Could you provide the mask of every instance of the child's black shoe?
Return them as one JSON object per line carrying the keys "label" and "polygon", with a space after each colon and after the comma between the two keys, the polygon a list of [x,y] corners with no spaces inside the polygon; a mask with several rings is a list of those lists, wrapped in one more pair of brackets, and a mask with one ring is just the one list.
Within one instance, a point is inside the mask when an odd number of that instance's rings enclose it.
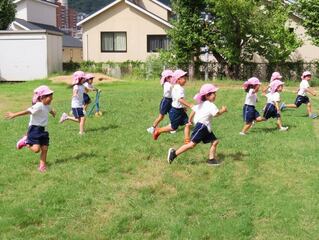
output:
{"label": "child's black shoe", "polygon": [[210,166],[219,166],[220,164],[221,163],[217,160],[215,159],[209,159],[208,161],[207,159],[207,164]]}
{"label": "child's black shoe", "polygon": [[176,150],[172,148],[171,147],[168,151],[167,160],[170,165],[176,157],[177,157],[175,151],[176,153]]}

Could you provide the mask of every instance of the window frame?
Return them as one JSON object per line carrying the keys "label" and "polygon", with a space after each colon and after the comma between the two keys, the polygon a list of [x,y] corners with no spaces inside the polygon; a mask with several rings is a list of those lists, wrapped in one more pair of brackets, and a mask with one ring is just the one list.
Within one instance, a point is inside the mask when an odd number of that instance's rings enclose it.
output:
{"label": "window frame", "polygon": [[[127,51],[127,32],[123,31],[102,31],[104,32],[100,32],[100,49],[102,53],[106,52],[111,53],[126,53]],[[115,42],[114,34],[116,33],[124,33],[125,35],[126,41],[125,46],[125,50],[114,50]],[[102,46],[103,44],[102,40],[104,39],[102,37],[104,33],[112,33],[113,35],[113,50],[103,50]]]}
{"label": "window frame", "polygon": [[[151,39],[149,38],[154,37],[164,37],[170,41],[170,39],[169,39],[167,34],[147,34],[147,40],[146,38],[147,42],[147,53],[157,53],[160,51],[151,51],[150,48],[150,41]],[[166,50],[167,49],[161,48],[162,49]],[[161,39],[164,40],[164,39],[165,38]]]}

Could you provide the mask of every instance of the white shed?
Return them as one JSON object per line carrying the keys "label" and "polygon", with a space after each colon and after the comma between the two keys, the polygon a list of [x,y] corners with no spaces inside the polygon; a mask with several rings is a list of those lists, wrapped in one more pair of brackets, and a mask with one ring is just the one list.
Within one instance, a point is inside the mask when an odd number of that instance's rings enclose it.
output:
{"label": "white shed", "polygon": [[0,81],[23,81],[46,78],[50,73],[62,71],[62,62],[63,58],[62,53],[62,33],[46,30],[33,30],[29,31],[0,31]]}

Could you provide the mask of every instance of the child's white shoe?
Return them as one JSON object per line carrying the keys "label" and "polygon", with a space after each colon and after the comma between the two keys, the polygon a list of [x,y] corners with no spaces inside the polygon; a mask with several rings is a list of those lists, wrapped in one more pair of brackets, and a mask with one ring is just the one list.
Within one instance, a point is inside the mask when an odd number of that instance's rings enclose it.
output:
{"label": "child's white shoe", "polygon": [[288,127],[282,127],[278,130],[281,131],[287,131],[288,129]]}
{"label": "child's white shoe", "polygon": [[153,126],[147,129],[147,131],[148,133],[153,134],[154,130],[155,130]]}
{"label": "child's white shoe", "polygon": [[172,134],[175,134],[176,132],[176,130],[174,130],[169,132]]}
{"label": "child's white shoe", "polygon": [[59,123],[63,123],[66,119],[67,121],[68,115],[66,113],[62,113],[61,117],[59,121]]}
{"label": "child's white shoe", "polygon": [[241,132],[240,131],[239,135],[245,136],[246,134],[247,133]]}

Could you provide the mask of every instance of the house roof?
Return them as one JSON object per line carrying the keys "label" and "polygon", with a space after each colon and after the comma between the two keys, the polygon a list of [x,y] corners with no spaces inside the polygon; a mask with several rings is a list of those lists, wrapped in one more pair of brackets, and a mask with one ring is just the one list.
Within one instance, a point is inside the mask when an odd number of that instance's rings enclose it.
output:
{"label": "house roof", "polygon": [[172,11],[171,5],[171,1],[169,0],[152,0],[153,2],[168,10],[168,11]]}
{"label": "house roof", "polygon": [[63,47],[82,48],[82,42],[78,39],[74,38],[71,36],[66,34],[66,33],[54,26],[50,25],[43,24],[32,22],[27,21],[22,19],[16,18],[14,22],[12,23],[16,24],[26,30],[45,30],[61,33],[63,34]]}
{"label": "house roof", "polygon": [[115,0],[107,5],[103,8],[84,19],[77,24],[77,26],[81,26],[84,23],[90,20],[95,17],[111,8],[117,4],[123,1],[128,5],[134,8],[142,13],[167,26],[171,28],[173,27],[169,22],[153,13],[137,5],[130,0]]}
{"label": "house roof", "polygon": [[[43,3],[49,5],[56,7],[57,7],[57,4],[54,3],[49,1],[43,0],[33,0],[35,1]],[[16,4],[24,0],[16,0],[12,2],[15,4]]]}

